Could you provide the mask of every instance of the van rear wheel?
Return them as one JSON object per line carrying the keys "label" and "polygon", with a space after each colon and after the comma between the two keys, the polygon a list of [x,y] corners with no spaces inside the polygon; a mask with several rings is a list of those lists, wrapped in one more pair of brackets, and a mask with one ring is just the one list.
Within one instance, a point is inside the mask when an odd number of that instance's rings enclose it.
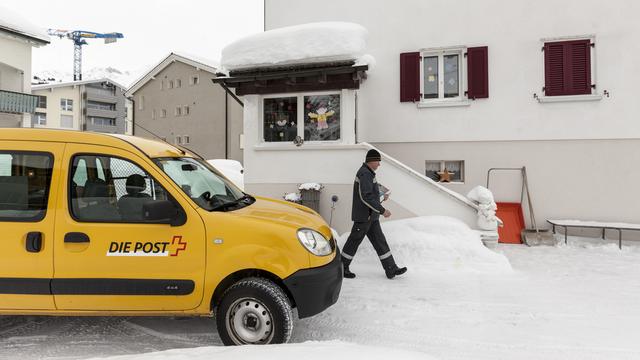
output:
{"label": "van rear wheel", "polygon": [[270,280],[259,278],[248,278],[239,281],[230,287],[224,294],[216,312],[216,320],[218,332],[225,345],[266,344],[273,344],[286,343],[290,339],[293,327],[293,318],[291,306],[288,298],[281,288]]}

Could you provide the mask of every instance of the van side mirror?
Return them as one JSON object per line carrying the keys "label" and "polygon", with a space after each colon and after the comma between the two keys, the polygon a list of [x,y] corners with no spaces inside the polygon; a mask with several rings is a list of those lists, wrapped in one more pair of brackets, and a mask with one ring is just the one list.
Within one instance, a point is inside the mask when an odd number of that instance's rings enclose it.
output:
{"label": "van side mirror", "polygon": [[143,216],[145,220],[154,223],[170,224],[172,226],[178,226],[183,225],[186,221],[186,214],[172,202],[169,200],[152,200],[143,204]]}

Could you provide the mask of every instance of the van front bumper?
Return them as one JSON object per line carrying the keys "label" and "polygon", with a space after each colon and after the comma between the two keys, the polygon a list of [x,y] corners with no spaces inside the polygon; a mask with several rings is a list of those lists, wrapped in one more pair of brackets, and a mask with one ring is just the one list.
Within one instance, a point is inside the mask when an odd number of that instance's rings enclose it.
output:
{"label": "van front bumper", "polygon": [[341,288],[343,277],[343,267],[339,250],[336,250],[335,259],[328,264],[320,267],[300,270],[283,280],[285,285],[293,296],[298,312],[299,318],[306,318],[318,314],[337,302]]}

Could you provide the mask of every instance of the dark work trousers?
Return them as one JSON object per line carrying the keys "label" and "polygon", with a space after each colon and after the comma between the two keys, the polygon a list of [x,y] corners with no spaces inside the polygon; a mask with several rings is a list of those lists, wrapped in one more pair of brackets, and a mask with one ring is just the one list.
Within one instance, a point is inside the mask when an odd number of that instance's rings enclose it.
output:
{"label": "dark work trousers", "polygon": [[354,222],[351,232],[342,250],[343,263],[348,266],[355,255],[358,248],[366,235],[368,237],[376,252],[384,268],[386,269],[395,265],[391,252],[381,228],[379,220],[375,220],[366,222]]}

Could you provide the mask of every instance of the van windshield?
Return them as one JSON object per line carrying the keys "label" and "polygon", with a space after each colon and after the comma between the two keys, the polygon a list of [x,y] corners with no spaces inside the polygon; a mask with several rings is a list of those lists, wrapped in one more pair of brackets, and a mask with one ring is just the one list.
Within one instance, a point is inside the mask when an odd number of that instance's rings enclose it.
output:
{"label": "van windshield", "polygon": [[251,204],[256,200],[250,196],[245,194],[234,185],[222,176],[222,174],[200,159],[190,158],[161,158],[155,160],[156,164],[192,199],[201,207],[208,211],[228,211],[240,208]]}

